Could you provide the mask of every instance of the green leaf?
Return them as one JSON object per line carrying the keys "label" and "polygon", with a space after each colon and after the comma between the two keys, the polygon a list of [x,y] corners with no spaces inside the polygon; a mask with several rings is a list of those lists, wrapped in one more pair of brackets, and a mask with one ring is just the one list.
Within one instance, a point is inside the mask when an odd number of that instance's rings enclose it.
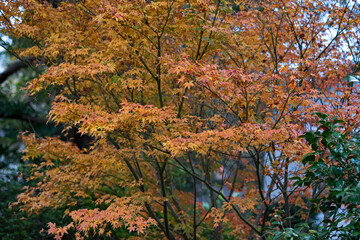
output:
{"label": "green leaf", "polygon": [[310,153],[304,156],[302,162],[304,163],[302,164],[311,163],[315,161],[315,157],[314,153]]}
{"label": "green leaf", "polygon": [[324,120],[328,117],[328,115],[320,113],[321,112],[317,112],[311,115],[315,115]]}

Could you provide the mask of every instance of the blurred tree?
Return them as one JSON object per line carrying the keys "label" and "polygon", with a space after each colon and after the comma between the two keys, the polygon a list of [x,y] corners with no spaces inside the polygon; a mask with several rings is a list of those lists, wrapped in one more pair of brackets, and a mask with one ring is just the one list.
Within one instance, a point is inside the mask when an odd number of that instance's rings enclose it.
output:
{"label": "blurred tree", "polygon": [[[31,59],[28,58],[23,61],[12,59],[9,53],[15,47],[28,47],[30,42],[23,39],[1,39],[0,45],[10,51],[1,51],[0,56],[1,63],[0,80],[0,175],[0,239],[8,240],[19,239],[48,239],[45,234],[41,234],[40,231],[46,222],[55,217],[60,222],[66,223],[62,218],[63,210],[52,211],[38,216],[29,217],[26,213],[21,213],[15,214],[14,210],[10,210],[8,204],[16,199],[22,188],[27,183],[23,177],[27,175],[28,167],[21,161],[21,151],[25,146],[18,137],[18,134],[25,131],[35,132],[39,136],[50,136],[55,134],[59,129],[50,124],[46,125],[46,117],[49,107],[49,99],[45,91],[35,96],[26,96],[23,89],[28,81],[36,76],[37,72],[28,67],[30,63]],[[20,171],[23,176],[19,176]]]}

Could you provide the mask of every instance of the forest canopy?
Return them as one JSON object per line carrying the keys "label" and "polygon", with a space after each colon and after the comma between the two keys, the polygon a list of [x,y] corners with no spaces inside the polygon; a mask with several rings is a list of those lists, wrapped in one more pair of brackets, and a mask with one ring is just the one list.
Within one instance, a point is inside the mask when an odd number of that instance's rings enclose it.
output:
{"label": "forest canopy", "polygon": [[14,0],[0,2],[0,34],[31,41],[31,47],[9,49],[14,56],[31,67],[38,74],[26,87],[29,96],[47,90],[52,104],[47,120],[63,127],[65,133],[75,130],[90,140],[83,145],[75,144],[58,137],[40,138],[26,132],[21,137],[26,145],[23,156],[31,168],[30,175],[20,177],[35,183],[26,187],[11,206],[32,214],[48,209],[65,208],[64,215],[71,219],[67,225],[58,226],[51,222],[43,228],[57,240],[72,234],[77,240],[103,235],[112,237],[119,228],[128,232],[121,238],[136,239],[320,239],[328,238],[358,239],[360,230],[356,223],[359,217],[360,169],[358,132],[359,126],[359,105],[360,15],[359,3],[349,0],[213,0],[133,0],[73,0],[63,1]]}

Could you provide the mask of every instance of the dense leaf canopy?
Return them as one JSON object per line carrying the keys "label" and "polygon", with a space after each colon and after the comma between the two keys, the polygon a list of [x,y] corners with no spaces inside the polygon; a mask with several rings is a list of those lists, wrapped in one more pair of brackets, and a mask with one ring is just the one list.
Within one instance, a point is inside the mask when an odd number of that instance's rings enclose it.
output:
{"label": "dense leaf canopy", "polygon": [[[37,186],[27,188],[14,204],[29,212],[35,213],[45,208],[69,207],[66,213],[74,220],[68,226],[57,226],[50,222],[48,232],[60,240],[70,229],[75,229],[77,239],[95,234],[111,236],[113,229],[125,228],[133,234],[128,238],[167,239],[224,239],[267,238],[271,219],[278,210],[282,210],[285,228],[291,228],[295,223],[311,221],[309,200],[314,192],[313,185],[294,185],[294,177],[302,177],[308,167],[300,159],[312,149],[299,136],[312,127],[317,119],[312,113],[323,112],[343,119],[346,130],[358,131],[359,123],[359,89],[344,77],[356,74],[354,63],[358,56],[359,5],[353,1],[283,0],[245,1],[211,0],[159,0],[155,1],[135,0],[84,0],[63,2],[55,7],[47,2],[32,0],[15,0],[7,2],[0,1],[0,24],[2,33],[16,37],[31,39],[33,47],[13,51],[20,58],[31,57],[40,67],[40,74],[26,86],[30,95],[51,87],[56,95],[49,116],[50,121],[79,129],[79,133],[93,137],[89,148],[82,149],[56,138],[37,138],[33,135],[23,135],[26,146],[24,160],[41,159],[40,163],[32,165],[32,174],[28,179],[38,181]],[[84,200],[92,202],[94,207],[85,209],[79,207]],[[327,193],[326,188],[317,197]]]}

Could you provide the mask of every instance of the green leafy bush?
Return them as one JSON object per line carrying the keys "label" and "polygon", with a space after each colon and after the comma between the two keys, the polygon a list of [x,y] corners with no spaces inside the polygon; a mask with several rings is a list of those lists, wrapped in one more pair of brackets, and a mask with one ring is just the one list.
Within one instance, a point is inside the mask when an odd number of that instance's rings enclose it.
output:
{"label": "green leafy bush", "polygon": [[334,118],[329,119],[328,115],[317,113],[316,114],[320,119],[319,126],[315,132],[307,132],[300,137],[305,138],[312,148],[313,152],[305,155],[302,161],[304,165],[308,167],[303,178],[299,177],[294,178],[296,181],[294,185],[311,187],[314,193],[309,203],[312,216],[319,214],[323,215],[323,219],[319,223],[315,221],[310,221],[298,224],[291,228],[284,228],[280,216],[281,212],[272,219],[272,229],[276,228],[281,230],[279,231],[271,230],[268,239],[344,239],[348,240],[353,239],[360,240],[360,137],[353,132],[345,130],[345,125],[344,121]]}

